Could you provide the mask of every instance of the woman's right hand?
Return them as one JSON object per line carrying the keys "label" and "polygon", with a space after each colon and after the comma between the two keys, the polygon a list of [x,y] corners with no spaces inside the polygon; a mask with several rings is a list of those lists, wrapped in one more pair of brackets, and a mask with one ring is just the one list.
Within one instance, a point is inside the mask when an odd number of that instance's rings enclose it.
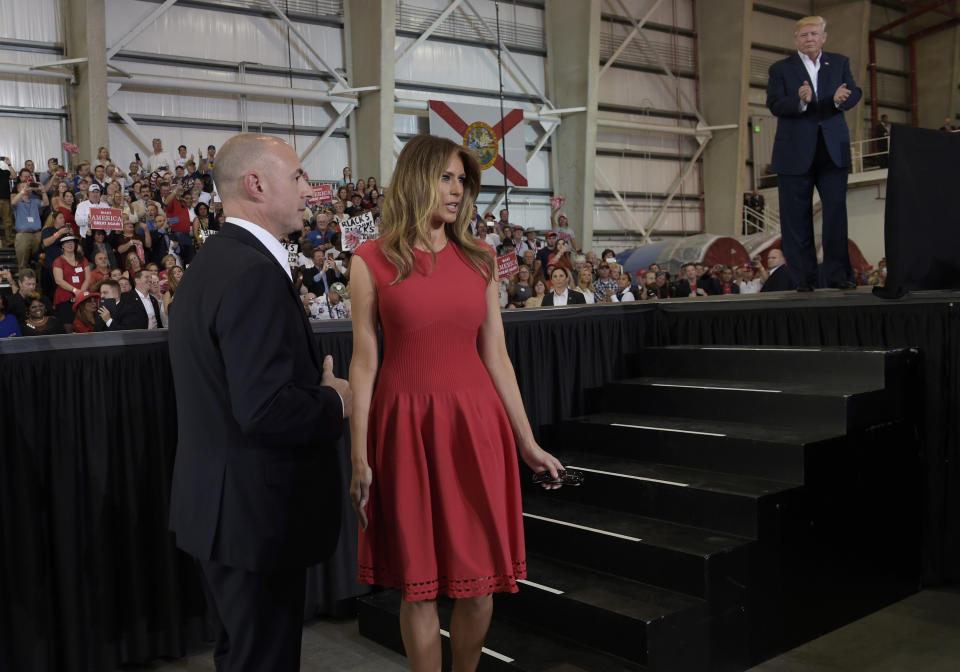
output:
{"label": "woman's right hand", "polygon": [[351,501],[359,519],[361,529],[365,530],[368,524],[368,520],[365,509],[369,499],[369,491],[372,480],[372,471],[366,463],[362,465],[355,465],[353,469],[350,488]]}

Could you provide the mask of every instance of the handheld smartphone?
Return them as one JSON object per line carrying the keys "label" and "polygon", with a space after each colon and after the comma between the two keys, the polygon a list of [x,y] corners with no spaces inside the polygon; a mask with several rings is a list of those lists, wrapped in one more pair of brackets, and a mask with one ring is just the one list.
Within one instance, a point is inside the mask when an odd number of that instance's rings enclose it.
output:
{"label": "handheld smartphone", "polygon": [[116,317],[117,311],[116,313],[117,303],[116,299],[108,298],[110,299],[101,299],[99,303],[99,307],[106,308],[110,313],[112,317]]}
{"label": "handheld smartphone", "polygon": [[135,151],[135,158],[138,163],[139,161],[140,163],[141,159],[138,152],[137,154]]}

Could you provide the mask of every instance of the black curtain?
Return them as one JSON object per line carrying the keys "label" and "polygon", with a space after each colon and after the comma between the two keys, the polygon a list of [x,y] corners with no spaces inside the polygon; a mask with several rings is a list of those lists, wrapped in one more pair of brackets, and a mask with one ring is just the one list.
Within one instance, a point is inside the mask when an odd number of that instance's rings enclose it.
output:
{"label": "black curtain", "polygon": [[174,548],[166,523],[170,480],[176,441],[175,405],[166,342],[136,347],[53,351],[0,357],[0,379],[5,398],[0,410],[3,433],[0,498],[2,633],[1,661],[11,670],[111,670],[121,661],[142,660],[157,654],[178,654],[202,637],[203,596],[190,560]]}
{"label": "black curtain", "polygon": [[957,188],[956,160],[960,153],[960,134],[894,125],[891,136],[885,217],[885,244],[888,272],[885,287],[874,290],[880,296],[895,298],[914,290],[960,289],[960,257],[956,254],[960,246],[960,192]]}
{"label": "black curtain", "polygon": [[[115,669],[120,663],[179,656],[212,634],[205,624],[205,605],[192,560],[176,549],[167,527],[168,496],[176,444],[176,413],[165,331],[7,339],[0,344],[0,533],[0,669],[60,672]],[[626,374],[626,358],[646,346],[677,344],[916,347],[923,357],[923,383],[915,392],[922,404],[924,492],[922,527],[925,584],[932,585],[960,580],[960,511],[956,493],[960,480],[960,413],[960,321],[957,294],[890,302],[859,296],[825,300],[769,300],[657,303],[504,312],[505,337],[531,424],[540,438],[553,422],[589,411],[599,387]],[[337,613],[343,599],[365,590],[356,583],[356,523],[345,489],[343,532],[334,558],[309,572],[306,615]],[[353,341],[350,322],[313,324],[322,353],[333,355],[336,375],[346,378]],[[343,439],[341,468],[346,484],[350,474],[348,440]]]}

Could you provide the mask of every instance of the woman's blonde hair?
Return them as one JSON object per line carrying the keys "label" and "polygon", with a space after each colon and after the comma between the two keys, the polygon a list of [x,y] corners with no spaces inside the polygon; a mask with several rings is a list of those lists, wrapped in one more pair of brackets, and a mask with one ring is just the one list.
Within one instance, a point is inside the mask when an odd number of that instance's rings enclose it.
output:
{"label": "woman's blonde hair", "polygon": [[[477,242],[469,232],[472,209],[479,191],[481,170],[473,153],[450,140],[429,135],[419,135],[408,141],[400,154],[385,199],[380,227],[380,245],[385,257],[398,269],[393,285],[409,277],[414,268],[414,247],[418,243],[424,248],[432,250],[428,235],[434,213],[439,204],[439,182],[452,155],[457,154],[463,163],[465,177],[460,204],[455,222],[445,224],[446,235],[481,276],[488,280],[494,276],[494,260],[492,251],[485,245]],[[433,251],[434,263],[437,251]]]}

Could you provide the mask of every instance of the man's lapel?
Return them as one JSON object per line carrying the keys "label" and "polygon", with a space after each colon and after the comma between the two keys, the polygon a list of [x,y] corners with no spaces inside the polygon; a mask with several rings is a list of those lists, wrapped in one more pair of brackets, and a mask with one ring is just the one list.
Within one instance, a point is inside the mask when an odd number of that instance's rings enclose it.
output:
{"label": "man's lapel", "polygon": [[276,267],[278,272],[287,277],[286,285],[290,296],[295,305],[310,341],[314,343],[314,347],[309,348],[311,357],[318,371],[322,371],[322,366],[318,358],[315,336],[312,330],[301,300],[285,269],[280,264],[274,256],[254,235],[242,228],[230,222],[226,222],[221,229],[219,235],[233,238],[252,247],[269,259]]}
{"label": "man's lapel", "polygon": [[821,52],[820,61],[820,68],[818,74],[817,99],[832,103],[832,96],[830,82],[832,75],[832,71],[830,68],[830,63],[825,52]]}
{"label": "man's lapel", "polygon": [[803,61],[798,53],[794,53],[790,58],[793,66],[799,78],[801,83],[810,80],[810,76]]}

